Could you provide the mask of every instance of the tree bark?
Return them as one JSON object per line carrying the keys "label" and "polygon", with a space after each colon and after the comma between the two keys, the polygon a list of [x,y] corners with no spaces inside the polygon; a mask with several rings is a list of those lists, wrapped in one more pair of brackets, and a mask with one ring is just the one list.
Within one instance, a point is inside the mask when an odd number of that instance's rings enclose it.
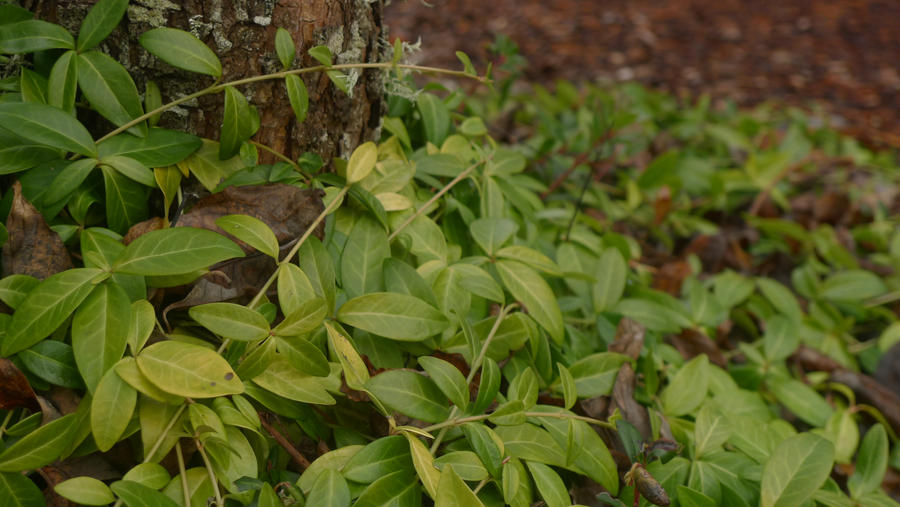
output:
{"label": "tree bark", "polygon": [[[223,82],[279,71],[281,67],[274,49],[274,35],[279,26],[292,33],[297,50],[294,68],[318,65],[306,52],[310,48],[324,43],[335,56],[335,63],[377,62],[381,57],[382,21],[382,0],[188,0],[178,3],[167,0],[132,0],[122,23],[100,47],[128,68],[142,92],[148,79],[159,84],[165,102],[187,95],[213,83],[210,77],[178,70],[157,59],[137,44],[138,35],[152,28],[167,26],[189,31],[205,42],[219,57],[223,65]],[[241,90],[260,113],[261,127],[253,139],[293,159],[308,151],[318,154],[328,163],[333,157],[347,157],[356,146],[376,135],[382,111],[382,84],[379,70],[362,70],[350,97],[336,88],[323,72],[302,75],[309,92],[310,102],[307,118],[302,124],[297,124],[281,79],[241,86]],[[223,109],[223,94],[214,94],[186,103],[162,115],[160,126],[181,129],[209,139],[218,139]],[[93,2],[88,0],[26,0],[23,6],[37,12],[39,18],[64,25],[74,34]],[[272,159],[261,152],[264,161]]]}

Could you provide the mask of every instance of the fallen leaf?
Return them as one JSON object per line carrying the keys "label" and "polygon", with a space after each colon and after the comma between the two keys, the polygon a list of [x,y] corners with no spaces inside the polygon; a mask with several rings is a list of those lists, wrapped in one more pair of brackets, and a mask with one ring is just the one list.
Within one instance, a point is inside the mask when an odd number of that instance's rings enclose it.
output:
{"label": "fallen leaf", "polygon": [[15,408],[23,407],[35,412],[41,409],[34,391],[28,382],[24,374],[8,359],[4,358],[0,358],[0,409],[5,410],[9,410]]}
{"label": "fallen leaf", "polygon": [[26,274],[41,280],[54,274],[74,267],[66,247],[57,233],[51,230],[38,210],[23,196],[20,182],[16,181],[13,186],[14,197],[6,224],[9,238],[2,248],[2,277],[14,274]]}
{"label": "fallen leaf", "polygon": [[608,348],[608,351],[621,353],[637,360],[643,346],[646,329],[643,325],[634,320],[624,316],[619,322],[614,341]]}

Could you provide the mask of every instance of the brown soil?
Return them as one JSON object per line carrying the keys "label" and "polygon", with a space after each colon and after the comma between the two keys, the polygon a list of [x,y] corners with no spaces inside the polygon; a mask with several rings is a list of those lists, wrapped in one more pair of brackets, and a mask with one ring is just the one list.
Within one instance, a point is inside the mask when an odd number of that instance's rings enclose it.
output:
{"label": "brown soil", "polygon": [[502,31],[516,41],[530,64],[525,75],[533,81],[548,82],[557,79],[616,81],[636,80],[650,86],[693,97],[708,91],[716,99],[732,99],[745,106],[771,100],[807,107],[819,101],[833,114],[833,124],[868,141],[900,147],[900,3],[895,0],[543,0],[432,0],[433,8],[417,0],[395,1],[384,10],[391,36],[413,41],[421,36],[423,50],[420,60],[431,65],[459,67],[453,51],[465,50],[481,70],[489,59],[485,47]]}

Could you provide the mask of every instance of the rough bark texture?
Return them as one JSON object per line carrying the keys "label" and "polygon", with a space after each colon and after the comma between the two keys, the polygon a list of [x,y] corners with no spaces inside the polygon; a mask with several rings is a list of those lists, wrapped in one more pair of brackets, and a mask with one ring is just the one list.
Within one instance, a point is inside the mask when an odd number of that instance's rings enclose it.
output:
{"label": "rough bark texture", "polygon": [[[137,43],[138,35],[152,28],[166,26],[188,30],[209,45],[222,61],[225,81],[280,71],[281,67],[274,50],[274,38],[277,27],[283,27],[293,35],[297,49],[296,67],[318,65],[306,52],[313,46],[326,44],[335,56],[335,63],[376,62],[380,56],[382,0],[215,0],[209,1],[189,0],[177,3],[166,0],[133,0],[122,23],[101,46],[129,70],[141,91],[148,78],[160,85],[164,101],[175,99],[212,84],[212,78],[175,69],[152,56]],[[305,151],[315,152],[328,161],[335,156],[348,156],[354,147],[375,135],[381,116],[381,76],[376,70],[361,72],[351,98],[337,90],[323,73],[303,74],[310,96],[310,108],[305,122],[297,125],[281,80],[273,80],[240,87],[260,113],[261,127],[253,139],[295,159]],[[223,107],[222,94],[216,94],[186,103],[163,115],[161,126],[186,130],[206,138],[218,139]],[[40,18],[62,24],[74,33],[93,2],[82,0],[26,0],[24,6],[37,12]]]}

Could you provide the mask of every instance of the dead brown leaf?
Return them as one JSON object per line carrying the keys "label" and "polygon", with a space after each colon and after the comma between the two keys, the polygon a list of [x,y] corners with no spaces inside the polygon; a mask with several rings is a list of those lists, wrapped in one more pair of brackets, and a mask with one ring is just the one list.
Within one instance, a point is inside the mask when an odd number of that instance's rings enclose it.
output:
{"label": "dead brown leaf", "polygon": [[611,413],[616,406],[620,410],[625,420],[634,425],[641,435],[644,441],[651,441],[653,436],[648,413],[646,407],[637,402],[634,397],[635,373],[630,364],[626,362],[621,366],[613,387],[612,398],[613,403],[610,408]]}
{"label": "dead brown leaf", "polygon": [[706,354],[711,362],[723,368],[727,367],[727,361],[719,348],[713,340],[704,334],[693,329],[686,329],[677,335],[672,335],[667,339],[681,354],[685,359],[689,359],[701,354]]}
{"label": "dead brown leaf", "polygon": [[54,274],[74,267],[68,252],[58,234],[50,229],[40,212],[23,196],[20,183],[16,181],[13,186],[14,195],[12,204],[6,224],[9,238],[2,248],[3,277],[15,274],[26,274],[41,280]]}
{"label": "dead brown leaf", "polygon": [[23,373],[9,360],[5,358],[0,358],[0,409],[7,410],[15,408],[23,407],[35,412],[41,410],[36,395]]}
{"label": "dead brown leaf", "polygon": [[623,354],[637,360],[643,346],[646,329],[643,325],[627,317],[623,317],[619,322],[614,341],[608,348],[609,351]]}

